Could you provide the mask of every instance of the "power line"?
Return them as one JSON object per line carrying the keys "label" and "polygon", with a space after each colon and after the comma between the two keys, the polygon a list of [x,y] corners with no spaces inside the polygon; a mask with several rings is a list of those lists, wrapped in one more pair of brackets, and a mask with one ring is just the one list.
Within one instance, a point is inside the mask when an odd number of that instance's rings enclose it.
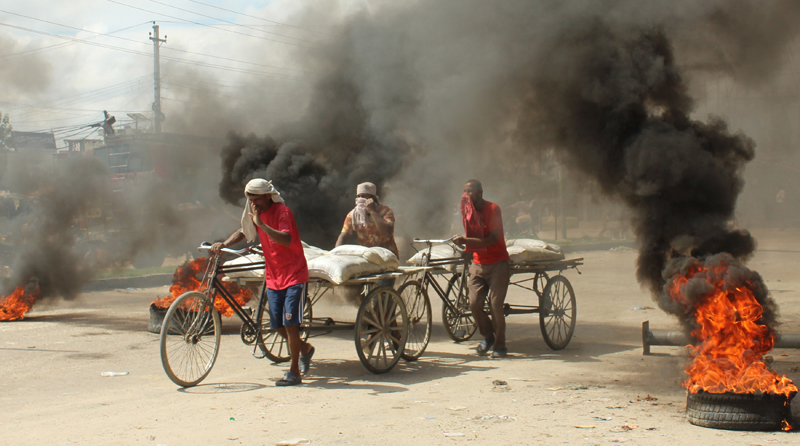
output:
{"label": "power line", "polygon": [[236,34],[259,39],[279,43],[303,47],[307,48],[307,46],[291,42],[287,42],[248,34],[222,28],[219,28],[214,26],[177,17],[130,5],[114,0],[106,0],[106,1],[134,9],[153,14],[155,14],[193,24],[200,26],[203,26],[218,30],[224,31]]}
{"label": "power line", "polygon": [[[79,42],[74,41],[72,42],[66,42],[53,45],[15,53],[0,55],[0,58],[12,57],[46,51],[60,47],[71,45]],[[87,40],[96,38],[102,36],[115,37],[119,36],[111,36],[111,34],[128,30],[146,24],[151,23],[149,21],[114,31],[107,34],[95,33],[95,35],[80,40]],[[4,12],[10,14],[30,18],[34,20],[41,20],[21,15],[0,10],[0,12]]]}
{"label": "power line", "polygon": [[323,35],[330,36],[330,35],[322,32],[310,29],[288,24],[286,24],[243,13],[236,11],[212,5],[195,0],[188,0],[194,3],[213,8],[232,13],[261,20],[270,23],[293,28]]}
{"label": "power line", "polygon": [[[130,42],[137,44],[150,46],[150,44],[136,40],[108,34],[95,32],[72,26],[54,22],[26,15],[0,10],[0,12],[41,22],[79,31],[92,33],[96,36],[104,36]],[[306,71],[298,69],[281,67],[270,65],[244,61],[218,56],[165,47],[167,51],[174,51],[214,58],[241,63],[270,68],[306,73]],[[82,43],[85,39],[73,39],[72,43]],[[120,32],[143,24],[139,24],[114,32]],[[186,60],[184,59],[172,58],[176,60]]]}
{"label": "power line", "polygon": [[[257,71],[240,68],[235,68],[214,64],[177,58],[173,57],[163,56],[163,59],[186,64],[218,69],[225,71],[229,71],[266,77],[273,77],[281,79],[294,80],[301,80],[301,78],[278,74]],[[152,54],[120,47],[81,40],[73,38],[31,29],[5,23],[0,23],[0,26],[4,26],[49,36],[62,39],[113,50],[120,51],[145,57],[151,58]]]}
{"label": "power line", "polygon": [[158,4],[172,8],[182,11],[187,12],[222,22],[239,26],[268,34],[270,34],[285,38],[296,40],[300,42],[313,44],[314,42],[309,41],[293,37],[283,35],[271,32],[248,27],[248,26],[239,24],[200,13],[186,9],[174,6],[155,0],[149,0],[150,2]]}

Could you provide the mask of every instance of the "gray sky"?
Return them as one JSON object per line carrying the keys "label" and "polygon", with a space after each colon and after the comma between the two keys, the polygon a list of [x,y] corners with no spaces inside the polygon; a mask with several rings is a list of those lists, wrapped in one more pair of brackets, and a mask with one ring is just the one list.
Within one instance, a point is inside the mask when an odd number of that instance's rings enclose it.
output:
{"label": "gray sky", "polygon": [[[8,114],[16,131],[56,131],[57,138],[96,137],[85,125],[103,120],[103,110],[108,110],[122,124],[130,119],[128,113],[150,114],[153,101],[153,44],[148,38],[155,21],[160,27],[161,37],[168,36],[161,48],[163,110],[167,115],[172,110],[191,107],[193,93],[235,91],[241,91],[243,86],[268,84],[278,91],[288,88],[301,88],[308,83],[307,73],[294,65],[289,55],[293,49],[318,44],[328,38],[324,25],[304,26],[295,16],[298,10],[315,8],[312,3],[287,0],[75,0],[67,2],[51,0],[13,0],[0,3],[0,84],[5,86],[0,92],[0,112]],[[326,7],[319,15],[334,15],[347,12]],[[198,81],[186,81],[188,71]]]}

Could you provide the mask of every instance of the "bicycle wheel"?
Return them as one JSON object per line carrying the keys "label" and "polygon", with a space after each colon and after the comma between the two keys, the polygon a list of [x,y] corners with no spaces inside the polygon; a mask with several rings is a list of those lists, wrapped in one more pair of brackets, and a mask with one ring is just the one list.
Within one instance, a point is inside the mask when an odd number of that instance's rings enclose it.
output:
{"label": "bicycle wheel", "polygon": [[443,303],[442,312],[442,318],[444,327],[450,338],[457,342],[465,341],[471,338],[474,334],[476,330],[476,325],[472,316],[466,289],[461,286],[461,274],[455,273],[448,283],[446,298],[453,306],[453,308]]}
{"label": "bicycle wheel", "polygon": [[401,286],[398,292],[406,307],[409,322],[407,339],[405,348],[400,356],[407,361],[415,361],[423,354],[429,342],[432,329],[431,305],[426,290],[423,289],[419,281],[414,280],[407,282]]}
{"label": "bicycle wheel", "polygon": [[567,278],[561,275],[556,275],[548,280],[541,298],[539,314],[541,332],[546,343],[552,350],[560,350],[567,346],[573,335],[576,323],[576,301],[573,289]]}
{"label": "bicycle wheel", "polygon": [[199,384],[211,371],[218,354],[221,337],[221,322],[219,313],[210,303],[208,296],[199,292],[194,291],[185,293],[176,299],[167,311],[162,325],[160,337],[160,351],[163,368],[170,379],[175,383],[183,387],[190,387]]}
{"label": "bicycle wheel", "polygon": [[356,332],[355,337],[356,350],[360,360],[367,370],[377,374],[388,372],[394,367],[399,360],[406,344],[409,324],[406,309],[402,299],[392,288],[381,287],[373,290],[362,300],[355,323]]}
{"label": "bicycle wheel", "polygon": [[[280,363],[285,362],[291,359],[290,351],[287,340],[275,330],[270,329],[270,317],[268,309],[268,303],[265,302],[261,309],[261,328],[259,336],[258,345],[267,358],[276,363]],[[311,301],[307,295],[304,300],[303,319],[300,328],[300,336],[303,341],[307,340],[309,336],[311,321],[313,316]]]}

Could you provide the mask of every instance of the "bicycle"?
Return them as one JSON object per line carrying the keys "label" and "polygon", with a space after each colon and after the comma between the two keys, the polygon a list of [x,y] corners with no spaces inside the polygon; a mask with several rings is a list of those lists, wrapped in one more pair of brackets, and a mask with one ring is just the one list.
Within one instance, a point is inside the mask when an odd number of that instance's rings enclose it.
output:
{"label": "bicycle", "polygon": [[[430,311],[430,303],[427,290],[431,289],[438,295],[442,302],[442,321],[448,336],[456,342],[466,341],[474,335],[476,329],[476,325],[471,312],[467,288],[468,272],[472,257],[464,253],[464,249],[453,243],[454,237],[447,239],[414,239],[412,244],[427,244],[427,249],[422,254],[422,267],[431,267],[426,269],[419,284],[420,291],[416,294],[416,300],[423,299],[427,302],[429,313]],[[434,259],[431,255],[434,245],[441,245],[446,244],[453,249],[454,256]],[[436,276],[446,276],[447,285],[443,286],[436,280]]]}
{"label": "bicycle", "polygon": [[[256,262],[245,265],[223,266],[220,253],[211,255],[198,290],[186,292],[174,301],[165,315],[160,334],[160,351],[163,367],[170,380],[183,387],[195,386],[208,376],[217,358],[221,339],[221,317],[214,305],[216,298],[222,298],[242,321],[240,336],[245,345],[255,345],[253,354],[257,359],[268,358],[276,362],[286,361],[290,357],[281,355],[286,342],[276,331],[269,329],[269,316],[266,289],[262,284],[255,313],[241,306],[225,288],[221,278],[230,273],[251,271],[264,268],[264,262]],[[311,318],[311,306],[306,304],[300,329],[301,338],[305,341],[308,337]],[[223,248],[221,252],[242,256],[249,253],[261,253],[253,247],[236,250]],[[212,244],[204,243],[198,249],[210,251]]]}

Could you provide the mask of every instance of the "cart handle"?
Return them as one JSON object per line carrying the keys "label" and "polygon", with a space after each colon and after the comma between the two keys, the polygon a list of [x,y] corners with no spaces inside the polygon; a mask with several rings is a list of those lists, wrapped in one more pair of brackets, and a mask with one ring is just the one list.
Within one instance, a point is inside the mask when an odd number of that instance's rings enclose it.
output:
{"label": "cart handle", "polygon": [[[235,250],[228,248],[223,248],[219,251],[240,256],[243,256],[250,252],[256,252],[250,248],[252,247],[246,247],[239,250]],[[203,241],[197,250],[203,250],[210,251],[213,244]]]}
{"label": "cart handle", "polygon": [[458,251],[460,252],[464,252],[464,248],[452,242],[458,236],[453,236],[447,239],[419,239],[417,238],[413,239],[411,243],[412,245],[416,243],[421,244],[426,244],[430,248],[434,245],[448,244]]}
{"label": "cart handle", "polygon": [[422,243],[430,245],[437,244],[435,245],[441,244],[452,243],[456,236],[453,236],[447,239],[420,239],[416,238],[412,240],[412,243]]}

